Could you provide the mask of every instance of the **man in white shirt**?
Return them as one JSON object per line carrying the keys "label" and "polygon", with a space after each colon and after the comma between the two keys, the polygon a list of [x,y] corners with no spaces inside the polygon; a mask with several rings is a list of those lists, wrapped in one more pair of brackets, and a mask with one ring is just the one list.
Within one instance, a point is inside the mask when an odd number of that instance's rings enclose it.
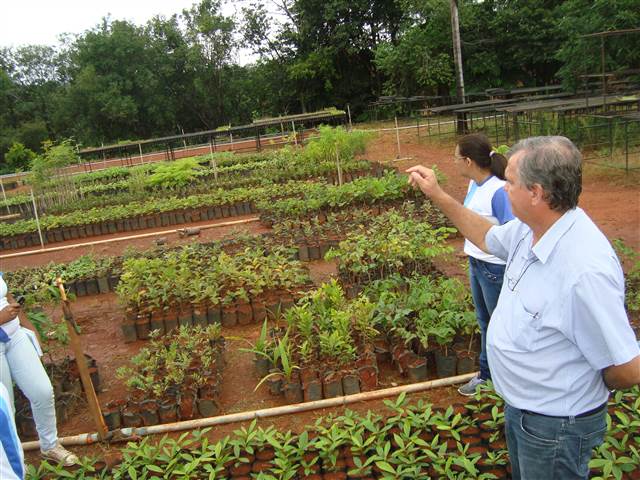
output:
{"label": "man in white shirt", "polygon": [[606,429],[606,406],[609,389],[621,389],[640,384],[640,351],[624,309],[624,279],[621,266],[609,242],[577,204],[581,189],[581,155],[571,141],[563,137],[534,137],[520,142],[513,147],[505,174],[507,191],[516,220],[501,226],[495,226],[464,207],[441,189],[432,171],[422,166],[409,168],[409,182],[423,191],[451,220],[466,238],[485,251],[507,261],[505,279],[496,308],[491,318],[487,339],[487,353],[495,389],[505,400],[506,434],[514,479],[587,479],[592,449],[601,443]]}

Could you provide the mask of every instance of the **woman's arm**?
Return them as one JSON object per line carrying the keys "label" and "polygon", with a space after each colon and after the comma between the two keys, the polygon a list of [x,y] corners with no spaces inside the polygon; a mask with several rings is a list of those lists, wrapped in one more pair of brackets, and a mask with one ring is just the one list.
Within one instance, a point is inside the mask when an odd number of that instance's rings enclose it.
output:
{"label": "woman's arm", "polygon": [[16,302],[11,293],[7,293],[7,299],[10,303],[10,305],[17,305],[17,310],[12,318],[12,319],[18,316],[21,326],[25,327],[34,332],[38,341],[38,342],[42,343],[38,330],[35,328],[22,309],[20,304]]}
{"label": "woman's arm", "polygon": [[0,325],[7,323],[13,320],[19,313],[21,309],[20,305],[14,302],[8,298],[9,304],[4,307],[0,312]]}

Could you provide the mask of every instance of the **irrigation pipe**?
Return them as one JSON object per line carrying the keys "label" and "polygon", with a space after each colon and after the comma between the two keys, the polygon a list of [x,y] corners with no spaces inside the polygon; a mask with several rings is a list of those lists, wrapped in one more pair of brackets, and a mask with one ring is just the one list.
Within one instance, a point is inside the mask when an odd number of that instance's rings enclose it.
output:
{"label": "irrigation pipe", "polygon": [[[471,373],[462,375],[368,392],[284,406],[185,421],[137,428],[123,428],[111,432],[114,439],[129,440],[133,436],[141,437],[149,435],[203,428],[213,426],[285,415],[332,407],[340,407],[359,402],[375,400],[398,395],[404,392],[409,394],[465,382],[477,375],[477,373]],[[94,432],[65,437],[59,439],[62,445],[67,446],[88,445],[98,442],[98,434]],[[39,441],[22,442],[23,450],[27,451],[39,448]]]}
{"label": "irrigation pipe", "polygon": [[[0,259],[10,258],[58,251],[69,249],[96,245],[122,241],[169,234],[178,233],[182,228],[178,229],[173,229],[162,231],[129,236],[107,239],[70,245],[61,246],[44,249],[26,251],[3,255],[0,255]],[[259,217],[252,217],[248,219],[225,222],[194,227],[201,230],[227,226],[243,224],[259,221]]]}

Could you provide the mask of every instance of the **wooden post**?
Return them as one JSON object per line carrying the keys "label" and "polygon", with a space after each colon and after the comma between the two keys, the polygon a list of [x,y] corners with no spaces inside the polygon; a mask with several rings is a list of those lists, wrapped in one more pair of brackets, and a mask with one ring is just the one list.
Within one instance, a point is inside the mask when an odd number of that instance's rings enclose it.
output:
{"label": "wooden post", "polygon": [[349,125],[349,130],[352,130],[352,120],[351,118],[350,107],[348,103],[347,108],[348,117]]}
{"label": "wooden post", "polygon": [[603,111],[607,111],[606,99],[607,91],[606,86],[605,63],[605,45],[604,34],[601,38],[601,63],[602,81],[602,85]]}
{"label": "wooden post", "polygon": [[44,245],[41,227],[38,214],[34,196],[33,191],[34,190],[30,189],[30,193],[36,222],[37,227],[40,241],[41,245],[41,248],[44,249]]}
{"label": "wooden post", "polygon": [[75,355],[77,364],[90,412],[93,418],[100,440],[106,439],[108,430],[103,417],[92,381],[89,372],[79,336],[76,330],[77,326],[73,317],[64,287],[63,283],[61,278],[57,278],[56,283],[59,289],[61,296],[64,318],[66,322],[69,335],[69,342]]}
{"label": "wooden post", "polygon": [[144,164],[143,156],[142,152],[141,143],[138,144],[139,148],[139,154],[141,162],[141,164]]}
{"label": "wooden post", "polygon": [[293,120],[291,121],[293,133],[294,138],[294,142],[296,146],[298,145],[296,129],[295,128],[295,124]]}
{"label": "wooden post", "polygon": [[338,179],[338,183],[340,186],[343,185],[343,178],[339,153],[338,145],[336,143],[336,159],[337,169]]}
{"label": "wooden post", "polygon": [[463,69],[462,63],[461,44],[459,26],[459,20],[457,0],[450,0],[451,20],[453,43],[454,62],[456,69],[456,80],[458,103],[466,103],[465,98],[465,93]]}
{"label": "wooden post", "polygon": [[[212,141],[212,135],[208,138],[210,139],[209,143],[210,155],[210,164],[214,172],[214,177],[217,184],[218,178],[218,176],[217,163],[213,154],[215,146],[215,145]],[[215,136],[213,136],[214,141],[215,140]]]}
{"label": "wooden post", "polygon": [[7,211],[8,214],[12,214],[11,213],[10,209],[7,203],[7,199],[3,183],[3,179],[0,175],[0,189],[1,187],[3,197]]}
{"label": "wooden post", "polygon": [[399,159],[401,156],[400,142],[399,131],[397,116],[394,117],[395,121],[396,136],[397,144],[397,157],[395,158]]}

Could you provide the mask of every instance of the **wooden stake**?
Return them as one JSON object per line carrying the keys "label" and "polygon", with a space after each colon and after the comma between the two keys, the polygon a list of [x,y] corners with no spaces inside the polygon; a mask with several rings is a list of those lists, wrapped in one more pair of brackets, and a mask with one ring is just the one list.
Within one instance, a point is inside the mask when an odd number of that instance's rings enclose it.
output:
{"label": "wooden stake", "polygon": [[3,180],[0,176],[0,186],[5,204],[7,211],[8,214],[11,214],[11,211],[7,203],[7,199],[3,183]]}
{"label": "wooden stake", "polygon": [[343,185],[343,177],[340,159],[338,147],[337,143],[336,145],[336,160],[337,166],[338,182],[340,186]]}
{"label": "wooden stake", "polygon": [[30,193],[33,207],[34,211],[34,214],[38,231],[40,243],[41,243],[41,248],[44,249],[44,244],[43,239],[40,222],[39,223],[39,218],[33,192],[33,189],[30,189]]}
{"label": "wooden stake", "polygon": [[397,157],[395,158],[399,159],[401,156],[400,142],[399,131],[397,116],[394,117],[395,121],[396,136],[397,142]]}
{"label": "wooden stake", "polygon": [[77,325],[73,317],[61,277],[57,278],[56,283],[60,291],[64,318],[67,324],[67,328],[69,335],[70,344],[74,353],[90,412],[93,418],[100,441],[106,439],[108,431],[107,427],[104,421],[95,390],[92,383],[80,339],[77,332]]}

